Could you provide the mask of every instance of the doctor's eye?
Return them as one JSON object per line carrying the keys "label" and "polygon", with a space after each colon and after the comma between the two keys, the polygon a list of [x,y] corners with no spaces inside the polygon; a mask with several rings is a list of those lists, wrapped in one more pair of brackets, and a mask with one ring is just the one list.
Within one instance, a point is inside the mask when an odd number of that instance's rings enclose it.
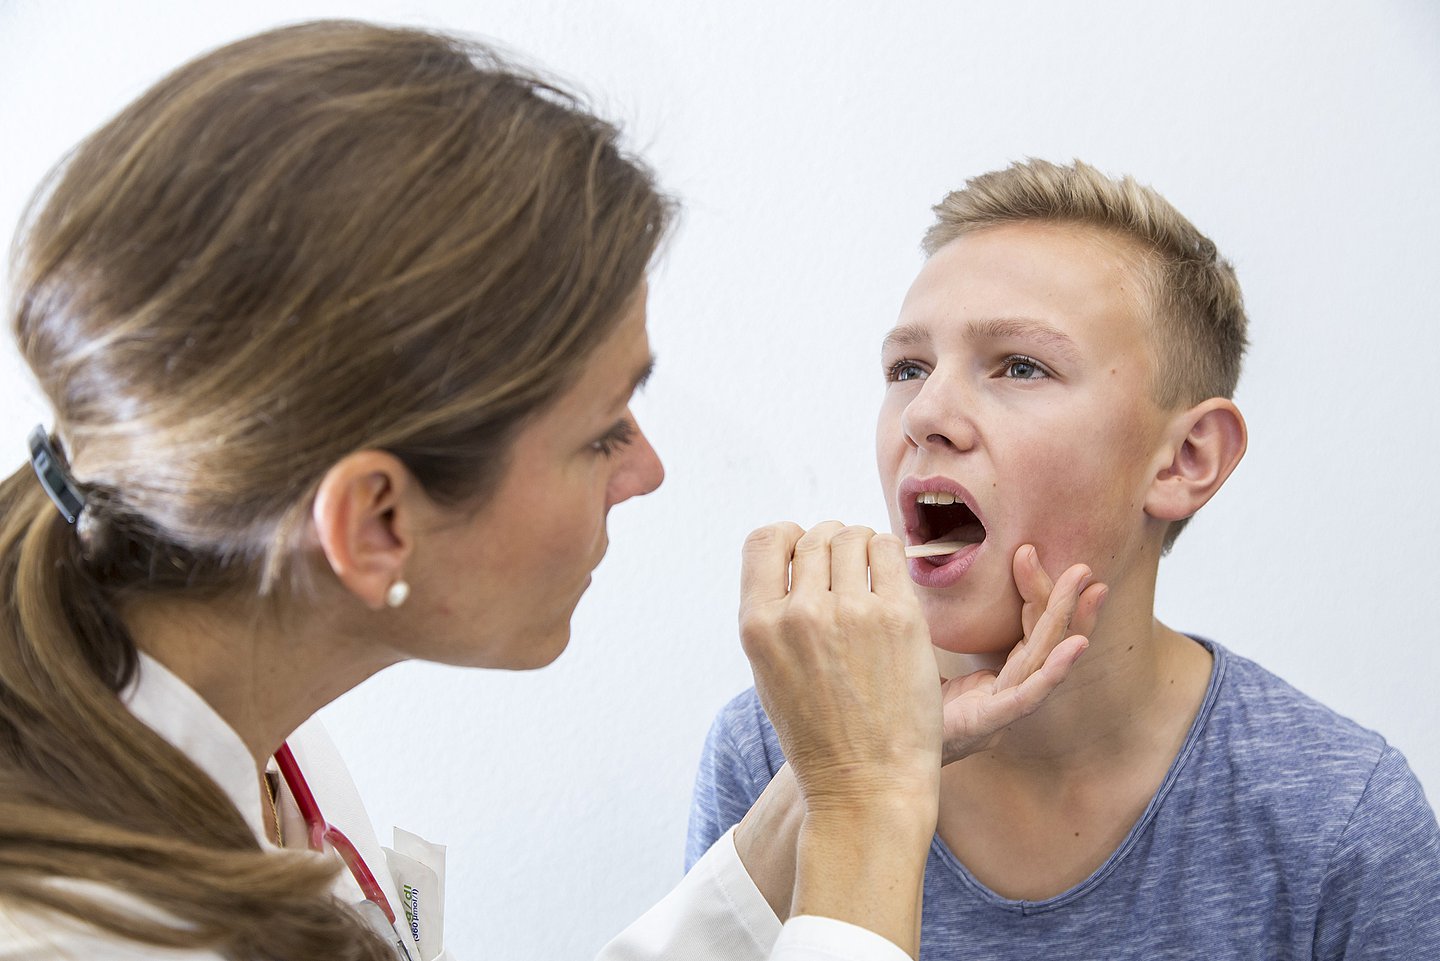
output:
{"label": "doctor's eye", "polygon": [[887,382],[896,383],[918,379],[926,375],[924,368],[912,360],[903,359],[885,367],[885,378]]}
{"label": "doctor's eye", "polygon": [[1002,362],[1000,370],[1002,376],[1009,379],[1022,380],[1036,380],[1049,378],[1051,375],[1047,369],[1035,359],[1024,355],[1011,355]]}
{"label": "doctor's eye", "polygon": [[638,429],[632,421],[627,419],[619,422],[604,435],[592,444],[592,449],[604,457],[612,457],[635,439]]}

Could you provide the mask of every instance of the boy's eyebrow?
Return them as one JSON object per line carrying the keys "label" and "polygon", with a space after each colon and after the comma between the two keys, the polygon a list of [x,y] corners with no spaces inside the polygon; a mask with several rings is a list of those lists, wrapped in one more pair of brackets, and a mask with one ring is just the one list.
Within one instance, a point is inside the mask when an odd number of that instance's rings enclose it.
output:
{"label": "boy's eyebrow", "polygon": [[1073,363],[1080,359],[1080,351],[1075,341],[1059,329],[1044,321],[1028,318],[1001,318],[969,323],[965,333],[966,339],[973,341],[1015,339],[1030,340],[1056,351],[1066,360]]}
{"label": "boy's eyebrow", "polygon": [[[1078,345],[1066,334],[1047,322],[1029,318],[1000,318],[973,322],[966,326],[964,336],[971,342],[986,340],[1021,339],[1039,343],[1057,351],[1069,362],[1077,362],[1080,356]],[[882,355],[894,349],[904,349],[931,344],[930,329],[920,324],[908,323],[897,326],[886,335],[882,343]]]}
{"label": "boy's eyebrow", "polygon": [[886,353],[893,349],[900,349],[929,344],[931,339],[929,331],[926,327],[912,323],[906,323],[898,326],[891,330],[884,338],[882,342],[881,353]]}

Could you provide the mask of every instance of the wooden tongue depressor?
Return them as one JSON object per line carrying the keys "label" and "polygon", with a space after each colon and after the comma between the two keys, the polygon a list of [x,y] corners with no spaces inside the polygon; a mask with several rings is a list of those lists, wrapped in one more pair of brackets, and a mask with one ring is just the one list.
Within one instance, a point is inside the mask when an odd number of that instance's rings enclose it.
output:
{"label": "wooden tongue depressor", "polygon": [[906,546],[904,555],[909,558],[937,556],[955,553],[970,545],[962,542],[935,542],[923,544]]}

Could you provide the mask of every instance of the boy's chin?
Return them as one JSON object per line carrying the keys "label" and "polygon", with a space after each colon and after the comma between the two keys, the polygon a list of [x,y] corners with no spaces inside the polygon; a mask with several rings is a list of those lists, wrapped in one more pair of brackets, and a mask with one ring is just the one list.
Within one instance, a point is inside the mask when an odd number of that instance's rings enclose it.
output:
{"label": "boy's chin", "polygon": [[941,628],[934,621],[930,621],[930,641],[937,649],[953,654],[971,654],[975,656],[997,656],[1003,659],[1020,641],[1020,619],[1019,615],[1008,622],[1008,626],[979,624],[962,625],[950,623]]}
{"label": "boy's chin", "polygon": [[997,656],[1003,660],[1021,639],[1012,632],[1005,636],[987,639],[969,635],[962,637],[949,637],[932,635],[932,644],[937,650],[958,655],[981,656]]}
{"label": "boy's chin", "polygon": [[940,650],[961,655],[998,655],[1003,658],[1021,639],[1019,602],[994,605],[993,609],[981,612],[973,608],[959,615],[953,610],[938,610],[924,604],[926,619],[930,627],[932,645]]}

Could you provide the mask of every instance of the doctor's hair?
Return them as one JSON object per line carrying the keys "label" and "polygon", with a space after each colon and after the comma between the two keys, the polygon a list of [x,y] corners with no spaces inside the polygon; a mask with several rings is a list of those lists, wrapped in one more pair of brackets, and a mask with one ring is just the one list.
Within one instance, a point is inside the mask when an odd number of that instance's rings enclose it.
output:
{"label": "doctor's hair", "polygon": [[[307,852],[268,853],[220,787],[123,705],[139,659],[121,613],[132,599],[169,593],[192,598],[275,598],[304,592],[302,537],[318,484],[332,464],[356,450],[384,449],[402,461],[431,498],[460,510],[479,506],[496,485],[517,430],[564,391],[632,304],[674,210],[649,173],[577,96],[475,42],[425,31],[329,20],[278,29],[224,46],[174,71],[74,149],[36,194],[13,247],[11,324],[20,350],[57,415],[53,433],[86,503],[74,529],[49,501],[28,463],[0,485],[0,903],[61,915],[146,944],[214,951],[227,958],[379,959],[393,956],[330,892],[336,865]],[[53,881],[97,882],[147,903],[141,910],[87,886]]]}
{"label": "doctor's hair", "polygon": [[[1151,325],[1152,398],[1164,410],[1190,407],[1212,397],[1234,397],[1247,344],[1247,320],[1241,289],[1233,265],[1219,254],[1216,245],[1155,190],[1129,176],[1117,180],[1078,160],[1064,166],[1034,158],[971,178],[932,208],[937,219],[923,237],[922,248],[928,257],[959,237],[997,226],[1032,222],[1089,227],[1122,239],[1135,254],[1141,296],[1135,302]],[[1187,521],[1171,522],[1162,544],[1167,553]]]}

